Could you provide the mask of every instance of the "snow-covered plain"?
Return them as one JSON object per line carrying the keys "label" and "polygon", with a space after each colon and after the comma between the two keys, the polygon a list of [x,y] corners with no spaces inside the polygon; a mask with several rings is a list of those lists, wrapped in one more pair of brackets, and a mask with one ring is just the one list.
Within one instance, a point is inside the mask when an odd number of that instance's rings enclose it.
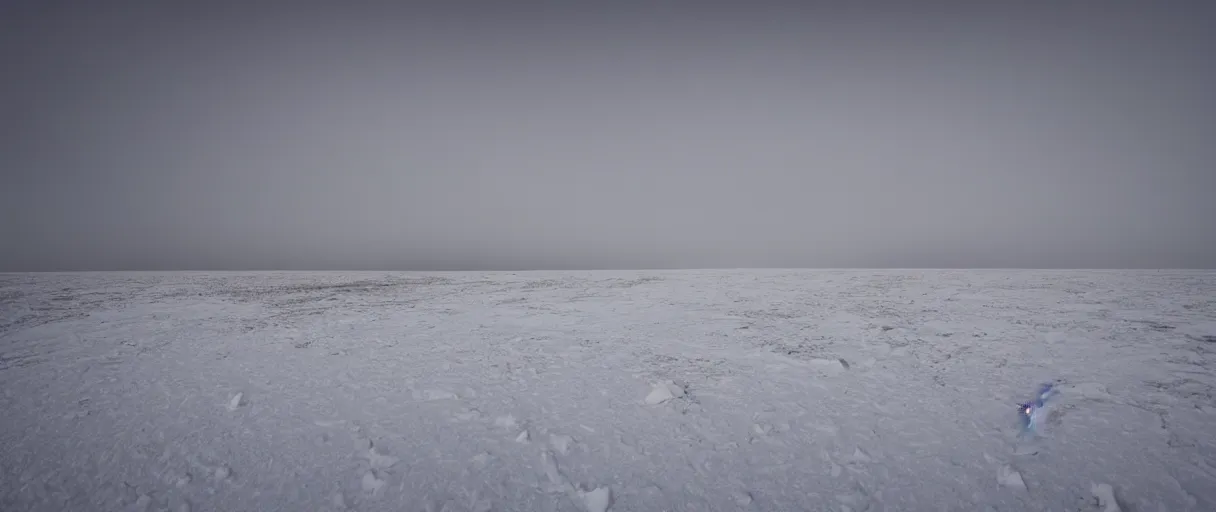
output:
{"label": "snow-covered plain", "polygon": [[[1216,511],[1216,273],[1179,271],[723,271],[452,273],[109,273],[0,275],[0,510],[438,511],[1039,510]],[[1017,405],[1052,380],[1059,386],[1041,439],[1018,439]]]}

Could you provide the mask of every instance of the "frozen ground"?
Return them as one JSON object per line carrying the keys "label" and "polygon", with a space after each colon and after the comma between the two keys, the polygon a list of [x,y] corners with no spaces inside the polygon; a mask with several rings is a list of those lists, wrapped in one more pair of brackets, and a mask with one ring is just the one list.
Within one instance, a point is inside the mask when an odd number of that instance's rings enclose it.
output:
{"label": "frozen ground", "polygon": [[[0,510],[446,511],[879,510],[904,511],[1115,510],[1147,512],[1216,510],[1216,272],[1033,271],[771,271],[380,274],[372,273],[0,274]],[[1015,403],[1030,399],[1038,383],[1055,380],[1061,385],[1042,440],[1018,442]]]}

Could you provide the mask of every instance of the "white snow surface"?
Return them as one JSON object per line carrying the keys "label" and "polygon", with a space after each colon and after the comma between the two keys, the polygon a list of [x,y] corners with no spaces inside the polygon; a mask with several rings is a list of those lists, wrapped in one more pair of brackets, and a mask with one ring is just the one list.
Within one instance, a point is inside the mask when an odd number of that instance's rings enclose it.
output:
{"label": "white snow surface", "polygon": [[[1216,271],[709,270],[480,273],[309,272],[0,274],[0,510],[384,511],[1059,510],[1216,511]],[[1018,406],[1048,381],[1059,386],[1041,438],[1019,438]],[[648,405],[656,382],[683,391]]]}

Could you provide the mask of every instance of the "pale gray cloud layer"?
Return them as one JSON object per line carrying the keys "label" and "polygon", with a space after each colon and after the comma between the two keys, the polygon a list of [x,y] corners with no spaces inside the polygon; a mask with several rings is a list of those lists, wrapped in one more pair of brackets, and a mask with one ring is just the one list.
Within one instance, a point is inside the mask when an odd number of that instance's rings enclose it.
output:
{"label": "pale gray cloud layer", "polygon": [[11,2],[0,8],[0,167],[0,270],[113,269],[451,269],[723,267],[1216,267],[1216,69],[1213,7],[1204,2],[1010,2],[1007,8],[914,8],[941,2],[751,4],[729,9],[706,2],[569,3],[558,11],[516,3],[366,8],[340,3],[323,11],[295,4],[197,2],[194,7],[124,8],[116,2]]}

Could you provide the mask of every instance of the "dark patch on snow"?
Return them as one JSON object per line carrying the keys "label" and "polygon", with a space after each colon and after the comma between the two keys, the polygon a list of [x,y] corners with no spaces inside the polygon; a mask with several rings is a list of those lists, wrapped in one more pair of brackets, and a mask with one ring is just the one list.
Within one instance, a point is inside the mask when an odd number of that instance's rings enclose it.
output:
{"label": "dark patch on snow", "polygon": [[799,318],[806,315],[804,312],[771,308],[773,309],[761,310],[732,311],[728,314],[751,319],[759,319],[763,320],[767,319],[788,320]]}
{"label": "dark patch on snow", "polygon": [[47,359],[36,354],[26,353],[6,353],[0,355],[0,370],[4,370],[10,368],[21,368],[36,365],[45,362]]}
{"label": "dark patch on snow", "polygon": [[286,293],[297,292],[338,291],[368,291],[380,288],[388,288],[398,286],[405,284],[433,284],[433,282],[425,281],[417,283],[413,283],[408,281],[376,281],[365,280],[343,283],[318,283],[296,284],[284,286],[278,290]]}
{"label": "dark patch on snow", "polygon": [[1150,329],[1156,331],[1162,332],[1172,330],[1176,327],[1159,322],[1148,320],[1137,320],[1132,322],[1143,324],[1145,325]]}
{"label": "dark patch on snow", "polygon": [[601,282],[603,287],[610,288],[630,288],[649,283],[663,281],[664,278],[652,276],[646,276],[631,280],[621,279],[614,279]]}

